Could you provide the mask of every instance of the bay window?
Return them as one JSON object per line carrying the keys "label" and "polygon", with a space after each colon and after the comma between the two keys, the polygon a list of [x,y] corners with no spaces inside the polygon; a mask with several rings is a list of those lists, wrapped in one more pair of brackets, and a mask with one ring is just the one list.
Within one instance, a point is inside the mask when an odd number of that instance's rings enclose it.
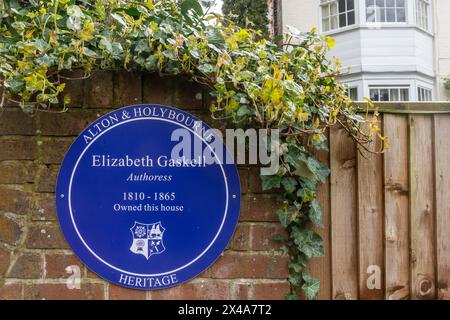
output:
{"label": "bay window", "polygon": [[376,23],[402,23],[406,22],[406,0],[366,0],[366,21]]}
{"label": "bay window", "polygon": [[348,26],[355,24],[355,0],[321,0],[322,24],[322,31],[324,32]]}
{"label": "bay window", "polygon": [[417,26],[423,29],[428,31],[429,29],[429,15],[430,1],[428,0],[416,0],[416,20]]}
{"label": "bay window", "polygon": [[427,101],[432,101],[432,90],[430,89],[424,88],[419,86],[418,89],[418,101],[422,102]]}
{"label": "bay window", "polygon": [[386,101],[386,102],[391,101],[409,101],[409,87],[370,87],[369,90],[370,95],[370,99],[375,102]]}

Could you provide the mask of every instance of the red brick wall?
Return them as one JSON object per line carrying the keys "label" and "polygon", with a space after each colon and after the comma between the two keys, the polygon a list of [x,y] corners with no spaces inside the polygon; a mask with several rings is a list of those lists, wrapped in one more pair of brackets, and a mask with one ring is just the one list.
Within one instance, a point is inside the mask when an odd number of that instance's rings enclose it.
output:
{"label": "red brick wall", "polygon": [[[182,108],[200,117],[213,127],[224,126],[208,118],[206,95],[203,89],[188,82],[151,75],[123,73],[98,72],[88,80],[69,81],[67,90],[71,93],[72,105],[67,113],[40,112],[33,116],[26,115],[16,107],[6,107],[0,111],[0,299],[282,299],[289,288],[287,281],[287,257],[277,252],[277,245],[269,239],[281,231],[275,215],[276,199],[274,194],[265,194],[261,192],[257,168],[243,167],[239,168],[242,192],[242,199],[240,221],[229,247],[214,265],[196,278],[180,286],[170,289],[148,292],[125,289],[106,282],[90,271],[74,256],[64,239],[57,222],[54,201],[55,180],[63,157],[73,139],[93,120],[114,108],[140,103],[160,103]],[[67,278],[71,275],[64,270],[68,265],[79,265],[81,272],[81,288],[69,290],[66,285]]]}

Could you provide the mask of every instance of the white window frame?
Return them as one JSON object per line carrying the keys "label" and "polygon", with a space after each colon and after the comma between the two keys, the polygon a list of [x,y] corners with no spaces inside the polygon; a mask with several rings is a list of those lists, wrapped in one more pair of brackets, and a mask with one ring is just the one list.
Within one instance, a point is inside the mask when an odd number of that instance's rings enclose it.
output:
{"label": "white window frame", "polygon": [[[354,101],[358,101],[358,95],[359,93],[358,86],[352,86],[346,85],[345,89],[346,93],[347,96]],[[351,96],[350,90],[351,91],[352,90],[356,90],[356,99],[353,99]]]}
{"label": "white window frame", "polygon": [[[384,9],[384,21],[378,21],[377,18],[376,8],[378,8],[376,5],[377,0],[373,0],[375,5],[367,7],[367,1],[363,0],[364,4],[365,12],[364,10],[365,22],[368,24],[396,24],[394,25],[403,24],[407,24],[408,22],[408,0],[404,0],[404,7],[397,7],[397,3],[395,1],[395,7],[387,7],[387,3],[385,3],[389,0],[380,0],[384,2],[384,6],[381,8]],[[393,9],[394,11],[395,17],[395,21],[387,21],[387,9]],[[369,8],[373,8],[375,11],[374,16],[375,20],[373,21],[369,21],[368,18],[368,14]],[[398,21],[398,9],[404,9],[405,21]]]}
{"label": "white window frame", "polygon": [[[349,0],[345,0],[345,10],[341,12],[339,10],[339,0],[321,0],[320,3],[321,30],[325,33],[353,26],[357,24],[357,10],[358,0],[353,0],[353,9],[348,10],[347,5]],[[348,17],[351,12],[353,12],[354,18],[354,23],[349,25],[348,22]],[[340,26],[340,15],[345,15],[346,23],[344,26]],[[324,12],[323,8],[327,8],[327,16],[324,16],[323,12]],[[332,9],[333,5],[336,9],[335,13],[332,14]],[[324,29],[324,22],[327,21],[328,27]],[[333,21],[334,19],[335,27],[332,27]]]}
{"label": "white window frame", "polygon": [[417,86],[417,101],[422,102],[426,102],[433,101],[433,90],[429,88],[421,86]]}
{"label": "white window frame", "polygon": [[[380,99],[381,95],[381,93],[380,95],[381,90],[388,90],[388,100],[380,101],[382,100],[373,100],[376,102],[404,102],[411,101],[411,90],[410,86],[405,85],[403,86],[369,86],[369,97],[371,97],[371,90],[378,90],[378,95]],[[401,95],[401,91],[402,89],[406,89],[408,93],[408,97],[407,100],[400,100]],[[399,100],[391,100],[391,90],[397,90],[397,95],[398,93]]]}
{"label": "white window frame", "polygon": [[[423,30],[430,32],[431,30],[431,1],[429,0],[415,0],[415,22],[417,27]],[[421,11],[421,8],[425,8],[425,12]],[[422,6],[420,5],[424,5],[424,7]]]}

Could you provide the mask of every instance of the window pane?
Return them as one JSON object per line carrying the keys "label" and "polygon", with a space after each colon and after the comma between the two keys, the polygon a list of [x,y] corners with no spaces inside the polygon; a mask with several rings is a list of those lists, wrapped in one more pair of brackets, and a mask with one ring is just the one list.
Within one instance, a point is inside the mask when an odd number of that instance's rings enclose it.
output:
{"label": "window pane", "polygon": [[405,9],[401,8],[399,9],[397,9],[397,22],[406,22],[406,16]]}
{"label": "window pane", "polygon": [[379,94],[378,89],[370,89],[370,99],[373,101],[380,101],[379,98]]}
{"label": "window pane", "polygon": [[329,23],[329,19],[327,18],[325,19],[323,19],[322,22],[322,27],[323,31],[328,31],[330,30]]}
{"label": "window pane", "polygon": [[341,27],[345,27],[347,25],[346,22],[346,14],[344,13],[342,14],[340,14],[339,17],[339,26]]}
{"label": "window pane", "polygon": [[377,8],[376,11],[376,22],[385,22],[386,20],[386,13],[384,8]]}
{"label": "window pane", "polygon": [[380,89],[380,101],[389,101],[389,89]]}
{"label": "window pane", "polygon": [[399,101],[399,90],[397,89],[390,89],[390,101]]}
{"label": "window pane", "polygon": [[331,15],[336,15],[337,13],[337,3],[333,3],[331,4],[330,5],[330,9]]}
{"label": "window pane", "polygon": [[346,0],[340,0],[338,1],[339,7],[339,12],[341,13],[346,11],[346,4],[345,6]]}
{"label": "window pane", "polygon": [[400,89],[400,101],[409,101],[409,89]]}
{"label": "window pane", "polygon": [[347,11],[353,10],[354,8],[354,0],[347,0]]}
{"label": "window pane", "polygon": [[395,7],[395,0],[386,0],[386,7],[391,7],[391,8]]}
{"label": "window pane", "polygon": [[400,7],[404,8],[405,6],[405,0],[396,0],[396,7]]}
{"label": "window pane", "polygon": [[330,18],[330,30],[338,28],[338,23],[337,16],[334,16]]}
{"label": "window pane", "polygon": [[347,24],[347,25],[351,25],[355,24],[355,11],[350,11],[349,13],[348,11],[347,21],[348,19]]}
{"label": "window pane", "polygon": [[350,99],[354,100],[352,101],[357,101],[358,99],[358,92],[356,87],[352,88],[350,88],[349,91],[349,95]]}
{"label": "window pane", "polygon": [[374,1],[376,0],[366,0],[366,7],[373,6],[375,2]]}
{"label": "window pane", "polygon": [[385,7],[385,0],[376,0],[376,6],[379,7]]}
{"label": "window pane", "polygon": [[394,22],[396,21],[395,14],[395,9],[393,8],[389,8],[387,9],[386,10],[386,21],[389,22]]}
{"label": "window pane", "polygon": [[329,16],[329,6],[323,6],[322,9],[322,18],[325,18]]}
{"label": "window pane", "polygon": [[366,21],[369,22],[375,22],[375,9],[374,7],[370,7],[366,9]]}

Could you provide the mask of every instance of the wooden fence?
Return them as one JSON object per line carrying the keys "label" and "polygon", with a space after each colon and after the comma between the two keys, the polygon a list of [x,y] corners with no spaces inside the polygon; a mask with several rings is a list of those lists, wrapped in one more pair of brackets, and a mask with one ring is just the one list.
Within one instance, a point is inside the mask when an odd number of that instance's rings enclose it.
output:
{"label": "wooden fence", "polygon": [[331,166],[331,177],[319,192],[324,211],[324,229],[318,230],[324,239],[326,255],[313,261],[310,268],[312,274],[319,278],[322,284],[319,299],[450,299],[450,104],[439,103],[419,104],[381,104],[383,134],[388,137],[390,148],[382,155],[364,155],[357,152],[356,147],[341,128],[330,131],[330,153],[319,157]]}

